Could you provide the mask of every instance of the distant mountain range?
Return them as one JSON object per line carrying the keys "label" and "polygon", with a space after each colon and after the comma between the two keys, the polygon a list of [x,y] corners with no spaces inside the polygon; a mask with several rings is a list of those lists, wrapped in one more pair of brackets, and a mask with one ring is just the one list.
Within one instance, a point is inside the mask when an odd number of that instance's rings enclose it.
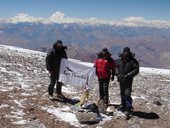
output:
{"label": "distant mountain range", "polygon": [[84,61],[93,62],[95,59],[97,54],[103,47],[107,47],[110,51],[115,59],[117,59],[123,48],[123,47],[128,46],[132,49],[130,50],[135,53],[136,57],[139,61],[141,66],[153,67],[158,68],[170,68],[170,28],[165,22],[165,26],[161,27],[162,24],[158,24],[161,25],[157,27],[154,25],[140,25],[138,21],[138,25],[126,25],[118,24],[120,25],[112,24],[102,24],[68,23],[53,23],[31,22],[9,22],[0,19],[0,44],[16,46],[35,50],[44,51],[46,52],[52,45],[58,39],[62,40],[64,44],[68,47],[67,53],[70,58],[78,59]]}

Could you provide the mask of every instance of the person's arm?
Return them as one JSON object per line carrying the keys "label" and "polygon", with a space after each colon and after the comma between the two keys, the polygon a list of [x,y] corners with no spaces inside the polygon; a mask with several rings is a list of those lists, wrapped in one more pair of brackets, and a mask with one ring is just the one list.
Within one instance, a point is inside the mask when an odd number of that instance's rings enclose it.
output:
{"label": "person's arm", "polygon": [[110,63],[111,73],[111,79],[113,82],[114,79],[116,67],[115,62],[113,59]]}
{"label": "person's arm", "polygon": [[68,59],[67,54],[64,48],[63,50],[63,54],[62,58]]}
{"label": "person's arm", "polygon": [[46,67],[49,72],[53,71],[52,70],[52,65],[51,67],[52,63],[53,55],[53,51],[51,50],[49,50],[47,54],[45,59],[46,63]]}
{"label": "person's arm", "polygon": [[139,64],[137,60],[135,58],[133,61],[132,67],[133,65],[133,70],[125,75],[127,77],[133,77],[139,73]]}
{"label": "person's arm", "polygon": [[97,74],[97,61],[96,59],[94,63],[95,70],[96,76]]}

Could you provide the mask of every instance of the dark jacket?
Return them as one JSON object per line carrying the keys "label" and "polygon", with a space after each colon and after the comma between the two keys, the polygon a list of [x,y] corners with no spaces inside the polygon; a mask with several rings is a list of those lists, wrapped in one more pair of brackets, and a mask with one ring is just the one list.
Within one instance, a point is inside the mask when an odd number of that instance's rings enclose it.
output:
{"label": "dark jacket", "polygon": [[121,54],[120,58],[121,56],[121,60],[117,66],[118,68],[118,80],[119,82],[123,82],[127,84],[132,84],[133,77],[139,73],[139,65],[138,61],[134,58],[132,53],[130,53],[129,57],[125,60],[123,60],[123,56]]}
{"label": "dark jacket", "polygon": [[46,67],[48,71],[54,72],[59,74],[60,65],[61,61],[62,58],[66,58],[67,60],[67,55],[65,49],[65,47],[61,47],[63,48],[61,49],[60,50],[56,48],[56,44],[57,46],[56,42],[53,46],[53,48],[48,51],[46,58]]}

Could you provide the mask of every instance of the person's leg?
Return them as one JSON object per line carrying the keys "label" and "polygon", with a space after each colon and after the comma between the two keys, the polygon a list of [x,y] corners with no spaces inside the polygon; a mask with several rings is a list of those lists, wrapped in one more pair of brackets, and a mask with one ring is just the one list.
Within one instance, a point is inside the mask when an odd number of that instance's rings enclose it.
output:
{"label": "person's leg", "polygon": [[132,111],[130,110],[134,107],[132,107],[132,103],[131,90],[132,89],[128,88],[125,90],[125,94],[126,106],[126,110],[128,111]]}
{"label": "person's leg", "polygon": [[105,102],[106,102],[106,100],[104,90],[104,81],[105,83],[104,79],[100,79],[99,82],[99,88],[100,100],[98,102],[98,109],[100,113],[104,113],[105,115],[107,107],[107,106]]}
{"label": "person's leg", "polygon": [[50,77],[50,83],[48,87],[48,92],[50,96],[53,96],[54,88],[54,87],[56,83],[56,77],[54,73],[52,73]]}
{"label": "person's leg", "polygon": [[105,79],[103,84],[103,88],[104,98],[104,102],[107,106],[108,105],[109,97],[109,93],[108,89],[109,85],[109,79]]}
{"label": "person's leg", "polygon": [[57,81],[59,80],[59,71],[57,71],[56,74],[56,79],[57,83],[56,88],[56,94],[58,95],[62,95],[62,82]]}
{"label": "person's leg", "polygon": [[103,80],[99,78],[98,80],[99,82],[99,96],[100,100],[103,100],[104,96],[103,91]]}
{"label": "person's leg", "polygon": [[127,110],[131,110],[133,108],[132,105],[132,99],[131,95],[132,89],[132,80],[129,80],[126,84],[125,93],[126,107]]}
{"label": "person's leg", "polygon": [[117,109],[124,112],[126,107],[125,93],[125,87],[124,83],[120,82],[120,92],[121,100],[121,104],[119,108]]}
{"label": "person's leg", "polygon": [[125,109],[126,105],[125,94],[125,87],[124,83],[120,83],[120,91],[121,99],[121,103],[122,107],[124,107]]}
{"label": "person's leg", "polygon": [[60,95],[62,94],[62,82],[57,82],[56,91],[57,94]]}
{"label": "person's leg", "polygon": [[128,84],[125,90],[125,97],[126,103],[126,107],[125,111],[126,119],[129,119],[131,114],[132,108],[133,110],[132,103],[132,99],[131,95],[132,89],[132,84]]}

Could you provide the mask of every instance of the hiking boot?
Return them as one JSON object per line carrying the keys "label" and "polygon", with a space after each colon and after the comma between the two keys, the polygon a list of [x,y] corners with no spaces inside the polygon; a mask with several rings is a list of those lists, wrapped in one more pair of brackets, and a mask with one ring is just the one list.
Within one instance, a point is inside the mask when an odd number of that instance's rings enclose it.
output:
{"label": "hiking boot", "polygon": [[47,97],[51,100],[55,99],[54,98],[54,97],[50,95]]}
{"label": "hiking boot", "polygon": [[121,106],[118,107],[117,110],[123,112],[125,112],[125,107],[121,105]]}
{"label": "hiking boot", "polygon": [[103,100],[100,100],[98,104],[98,109],[100,113],[106,114],[106,112],[108,105],[103,102]]}
{"label": "hiking boot", "polygon": [[57,98],[62,98],[60,99],[67,98],[62,94],[57,94]]}
{"label": "hiking boot", "polygon": [[55,99],[57,99],[57,94],[55,92],[53,95],[54,100]]}
{"label": "hiking boot", "polygon": [[125,118],[126,120],[130,119],[130,112],[129,111],[125,111]]}
{"label": "hiking boot", "polygon": [[125,111],[125,119],[128,120],[131,118],[131,111]]}

